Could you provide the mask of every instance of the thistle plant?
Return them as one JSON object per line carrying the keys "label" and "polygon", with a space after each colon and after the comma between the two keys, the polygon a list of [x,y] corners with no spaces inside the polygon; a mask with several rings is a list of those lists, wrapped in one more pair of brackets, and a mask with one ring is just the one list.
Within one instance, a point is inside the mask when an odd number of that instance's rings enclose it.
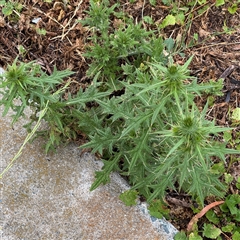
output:
{"label": "thistle plant", "polygon": [[[103,91],[111,89],[113,91],[120,90],[123,86],[118,82],[122,80],[123,71],[121,65],[130,66],[137,68],[145,61],[150,58],[154,58],[162,61],[166,60],[163,53],[164,45],[161,37],[156,37],[152,31],[148,31],[142,27],[142,23],[136,24],[129,18],[123,17],[114,10],[117,8],[118,4],[115,4],[109,8],[109,0],[105,0],[100,3],[96,3],[95,1],[90,1],[91,6],[89,11],[87,11],[88,17],[80,21],[84,25],[90,27],[92,31],[92,35],[91,39],[94,44],[89,46],[88,51],[83,55],[87,58],[91,59],[91,63],[87,71],[87,75],[92,78],[98,74],[99,74],[99,80],[106,83],[101,86]],[[123,22],[118,28],[114,28],[109,19],[113,16]]]}
{"label": "thistle plant", "polygon": [[[97,122],[101,121],[102,125],[97,129],[93,127],[93,131],[89,133],[90,141],[83,146],[92,148],[94,152],[100,152],[105,163],[102,171],[96,172],[96,180],[92,186],[92,190],[102,184],[109,182],[109,174],[116,169],[123,175],[127,176],[134,189],[151,201],[157,198],[164,198],[167,190],[186,191],[194,198],[199,200],[202,204],[206,196],[212,195],[220,197],[224,197],[225,187],[219,180],[220,175],[211,172],[211,168],[214,163],[213,157],[219,161],[224,161],[225,154],[236,153],[236,151],[227,149],[224,144],[216,141],[213,137],[219,133],[229,129],[215,126],[213,122],[206,121],[207,104],[202,112],[198,110],[194,102],[194,96],[199,95],[204,91],[215,86],[207,85],[198,85],[194,77],[189,76],[188,66],[191,60],[190,58],[183,66],[175,65],[170,61],[168,65],[155,62],[145,63],[146,70],[141,71],[137,69],[131,74],[127,73],[126,81],[121,83],[124,88],[124,94],[106,99],[97,99],[98,106],[95,110],[100,113],[96,116],[101,116],[101,120],[95,118]],[[136,83],[137,79],[144,79],[144,83]]]}
{"label": "thistle plant", "polygon": [[[13,123],[17,121],[19,117],[24,115],[24,110],[27,106],[31,106],[36,108],[39,110],[43,109],[45,105],[47,100],[54,102],[58,102],[56,96],[53,96],[52,92],[56,90],[56,85],[62,83],[64,77],[67,77],[73,73],[67,70],[63,71],[57,71],[55,68],[51,76],[49,76],[41,70],[40,66],[33,62],[25,63],[19,62],[16,58],[12,65],[8,65],[7,69],[4,75],[0,76],[1,80],[0,88],[2,89],[1,93],[3,96],[0,102],[0,104],[4,105],[4,109],[3,116],[6,115],[10,108],[16,113],[13,117]],[[20,104],[15,101],[20,99],[21,103]]]}
{"label": "thistle plant", "polygon": [[[66,90],[70,82],[64,82],[65,78],[70,76],[73,72],[68,70],[60,71],[54,68],[53,73],[49,75],[42,71],[39,65],[34,62],[24,63],[15,59],[11,66],[9,64],[4,74],[0,76],[0,93],[2,96],[0,101],[0,105],[5,106],[2,115],[5,116],[11,108],[13,110],[12,119],[12,125],[21,117],[25,117],[25,111],[26,107],[30,107],[32,111],[29,117],[30,121],[24,126],[28,131],[30,133],[34,127],[36,136],[42,136],[46,138],[45,151],[54,150],[59,145],[76,139],[77,135],[80,131],[78,122],[85,126],[88,125],[89,119],[84,114],[88,109],[86,104],[109,95],[109,91],[102,92],[98,93],[97,88],[99,84],[95,83],[84,91],[80,90],[74,98],[69,94],[67,101],[65,98]],[[34,124],[39,121],[39,116],[48,123],[48,127],[46,130],[36,131]],[[45,109],[44,116],[40,113]],[[87,126],[83,132],[87,132]]]}
{"label": "thistle plant", "polygon": [[[80,89],[76,96],[69,94],[67,100],[63,96],[63,91],[59,91],[58,86],[63,83],[63,78],[72,75],[70,71],[59,71],[55,69],[50,77],[35,63],[21,63],[16,60],[7,70],[0,85],[2,97],[0,104],[4,105],[4,116],[11,107],[15,113],[13,117],[13,123],[23,116],[25,107],[29,106],[33,109],[32,120],[26,127],[31,130],[33,122],[38,120],[38,113],[47,108],[47,112],[41,117],[49,123],[49,130],[43,134],[47,137],[46,151],[61,143],[75,138],[79,132],[84,133],[88,136],[89,141],[80,148],[91,148],[93,153],[99,153],[104,163],[104,168],[96,173],[96,181],[91,185],[91,190],[110,181],[110,175],[112,171],[117,171],[128,178],[132,188],[144,196],[149,202],[157,198],[163,198],[168,190],[183,191],[188,193],[203,204],[204,198],[210,195],[224,197],[225,185],[219,181],[220,175],[211,169],[215,161],[225,161],[225,154],[240,153],[226,148],[225,144],[216,140],[218,133],[230,129],[217,127],[214,123],[206,120],[207,104],[203,111],[199,111],[194,101],[195,97],[205,93],[213,93],[219,95],[221,82],[217,84],[208,83],[199,85],[196,78],[190,75],[188,68],[192,58],[188,59],[184,65],[174,64],[173,57],[170,53],[173,46],[173,40],[156,37],[152,31],[148,31],[142,27],[141,23],[134,25],[131,19],[125,18],[122,25],[115,29],[111,26],[110,18],[114,13],[116,17],[122,15],[113,12],[117,5],[109,7],[109,1],[105,0],[100,3],[95,1],[90,1],[89,17],[81,22],[91,27],[93,45],[89,47],[85,55],[91,62],[87,74],[92,80],[92,84],[85,89]],[[20,104],[15,103],[16,98],[20,100]]]}
{"label": "thistle plant", "polygon": [[[38,115],[45,107],[48,102],[48,110],[43,118],[50,123],[50,128],[48,132],[49,146],[59,142],[61,140],[56,137],[58,132],[64,133],[63,108],[65,105],[62,100],[62,95],[68,84],[65,85],[60,92],[57,86],[63,83],[63,79],[71,75],[73,73],[67,70],[59,71],[55,68],[50,76],[41,70],[40,66],[34,62],[25,63],[15,60],[12,65],[8,65],[5,73],[0,76],[1,81],[0,84],[0,93],[2,97],[0,101],[0,105],[4,105],[3,117],[7,114],[11,108],[14,112],[12,116],[12,125],[21,117],[25,117],[24,111],[26,107],[30,107],[32,111],[31,120],[25,127],[31,132],[32,124],[38,120]],[[46,148],[48,151],[49,147]]]}
{"label": "thistle plant", "polygon": [[[157,153],[156,161],[158,166],[154,167],[152,174],[145,178],[145,182],[152,182],[148,185],[152,188],[151,194],[148,199],[150,201],[154,199],[165,195],[164,191],[171,186],[171,189],[178,191],[183,190],[191,195],[195,199],[199,199],[202,204],[205,197],[212,195],[223,198],[226,188],[219,180],[220,175],[215,174],[211,172],[211,168],[214,163],[213,158],[220,160],[225,161],[225,154],[237,153],[236,151],[226,148],[225,144],[213,140],[213,136],[216,136],[218,133],[229,129],[215,126],[214,123],[205,119],[206,116],[207,104],[204,110],[200,113],[196,106],[193,104],[191,108],[178,105],[179,110],[176,113],[176,120],[171,124],[169,129],[154,132],[152,135],[154,136],[155,140],[160,142],[163,138],[163,143],[167,150],[164,154]],[[137,187],[142,186],[143,182],[137,184]]]}
{"label": "thistle plant", "polygon": [[[94,45],[90,47],[85,55],[91,62],[88,72],[89,77],[94,77],[98,94],[110,91],[109,95],[94,99],[95,107],[85,113],[81,118],[78,123],[81,130],[86,129],[90,140],[81,148],[92,148],[92,152],[98,152],[102,157],[104,164],[102,171],[96,172],[96,179],[91,188],[91,191],[101,184],[107,183],[110,179],[110,173],[117,170],[121,174],[128,177],[131,186],[150,201],[156,198],[164,198],[166,191],[172,190],[188,192],[194,198],[199,199],[202,204],[206,196],[213,195],[220,197],[224,196],[225,186],[219,181],[219,175],[210,170],[215,161],[224,161],[225,154],[236,153],[236,151],[227,149],[224,144],[215,140],[218,133],[229,129],[215,126],[214,123],[206,120],[207,105],[201,113],[197,108],[194,100],[197,95],[209,93],[220,95],[221,82],[217,84],[208,83],[199,85],[195,77],[190,76],[188,68],[192,57],[182,66],[175,64],[170,53],[174,43],[172,39],[167,39],[163,41],[160,37],[156,38],[153,32],[143,29],[140,23],[136,25],[129,19],[125,17],[121,25],[117,28],[113,28],[109,19],[113,14],[117,17],[122,15],[115,12],[116,4],[110,8],[107,0],[99,4],[92,0],[88,18],[81,22],[90,26],[93,32],[92,39]],[[82,119],[88,119],[87,125]]]}

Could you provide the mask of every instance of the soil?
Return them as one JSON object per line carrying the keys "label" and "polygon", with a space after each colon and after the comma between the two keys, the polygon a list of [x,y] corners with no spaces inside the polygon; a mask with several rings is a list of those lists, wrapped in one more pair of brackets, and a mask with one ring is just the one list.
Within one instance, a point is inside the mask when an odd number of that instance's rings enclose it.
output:
{"label": "soil", "polygon": [[[68,91],[75,95],[80,88],[87,87],[92,81],[85,76],[89,65],[89,60],[85,59],[83,55],[90,43],[89,39],[90,33],[88,29],[75,20],[81,20],[87,15],[86,11],[89,7],[89,0],[54,1],[47,3],[42,0],[18,0],[24,5],[20,13],[14,13],[7,17],[0,13],[0,66],[5,69],[7,65],[12,63],[16,57],[23,62],[36,61],[48,74],[52,73],[54,66],[59,70],[69,69],[75,72],[71,79],[70,87]],[[191,74],[197,77],[199,82],[218,81],[219,78],[224,78],[223,96],[216,97],[210,107],[208,113],[209,119],[215,119],[216,124],[223,126],[232,126],[231,113],[233,109],[240,106],[240,31],[240,10],[232,15],[227,11],[227,7],[214,7],[214,1],[208,1],[212,3],[210,8],[200,14],[196,6],[192,11],[190,24],[188,27],[179,25],[171,26],[164,29],[160,34],[164,38],[182,39],[182,55],[175,55],[175,61],[182,65],[190,56],[195,55],[190,66]],[[191,208],[195,206],[187,194],[179,194],[169,193],[166,199],[169,205],[172,224],[180,230],[185,230],[194,213]],[[148,1],[139,0],[132,4],[127,1],[121,1],[119,9],[122,9],[137,22],[141,21],[142,15],[151,16],[155,23],[160,23],[169,12],[170,6],[165,6],[159,0],[154,8]],[[240,175],[240,160],[228,169],[235,178]],[[196,99],[198,106],[202,107],[208,100],[203,96]],[[239,133],[240,125],[234,127],[233,138]],[[37,33],[39,29],[46,29],[45,35]],[[23,54],[18,54],[21,46],[26,50]],[[191,44],[195,35],[199,34],[192,47]],[[214,199],[207,199],[206,204],[211,203]],[[146,25],[147,29],[155,26]],[[236,194],[236,188],[231,190]],[[189,21],[190,14],[186,17]],[[200,220],[204,223],[204,217]]]}

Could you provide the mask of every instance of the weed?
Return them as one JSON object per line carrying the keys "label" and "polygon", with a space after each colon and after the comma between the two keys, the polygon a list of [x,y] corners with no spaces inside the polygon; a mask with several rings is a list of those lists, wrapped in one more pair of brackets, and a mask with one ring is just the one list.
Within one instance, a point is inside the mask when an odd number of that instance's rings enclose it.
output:
{"label": "weed", "polygon": [[[130,20],[127,27],[123,27],[117,30],[112,29],[107,18],[112,14],[92,1],[91,6],[95,12],[105,12],[104,22],[100,27],[98,19],[97,26],[91,25],[93,31],[101,28],[102,32],[93,37],[95,44],[86,55],[92,62],[89,69],[90,76],[97,76],[99,84],[98,90],[108,89],[113,92],[119,90],[121,91],[120,95],[111,95],[103,100],[96,99],[98,106],[94,109],[98,114],[89,113],[89,119],[93,118],[90,124],[92,130],[88,133],[90,141],[83,146],[101,154],[105,164],[102,171],[96,172],[96,180],[92,185],[91,190],[109,181],[109,174],[115,170],[128,177],[133,188],[146,197],[149,202],[157,198],[163,198],[166,190],[171,189],[188,192],[202,203],[206,196],[213,195],[223,198],[226,186],[219,181],[220,175],[210,172],[213,156],[225,161],[224,155],[230,153],[236,153],[236,151],[225,148],[225,144],[215,142],[211,136],[228,129],[215,126],[213,122],[205,120],[207,107],[200,113],[195,105],[193,100],[196,95],[201,95],[204,91],[219,92],[219,86],[212,84],[198,85],[195,78],[189,75],[188,68],[191,58],[182,66],[174,64],[170,55],[163,55],[163,50],[171,49],[166,41],[154,39],[152,33],[142,29],[140,25],[133,25]],[[158,56],[154,55],[155,48],[159,50]],[[91,18],[91,24],[94,24],[94,18]],[[150,42],[152,38],[157,42]],[[90,9],[89,14],[93,14]]]}
{"label": "weed", "polygon": [[[33,113],[31,117],[32,120],[26,126],[29,132],[31,132],[31,127],[34,121],[37,121],[39,112],[41,112],[45,107],[48,102],[48,110],[44,116],[44,119],[48,121],[50,125],[50,142],[56,141],[59,129],[64,132],[63,126],[64,122],[62,111],[63,103],[61,103],[62,99],[62,93],[57,91],[57,86],[62,83],[63,79],[73,73],[67,70],[63,71],[57,71],[55,67],[51,77],[42,71],[39,65],[33,62],[25,63],[20,62],[16,58],[12,65],[8,65],[5,74],[0,76],[1,80],[0,86],[2,98],[0,104],[4,106],[3,117],[8,113],[9,109],[12,109],[14,113],[12,116],[12,124],[14,124],[20,117],[25,116],[24,111],[27,106],[31,108]],[[54,134],[54,141],[51,134]],[[59,94],[54,94],[55,91]]]}
{"label": "weed", "polygon": [[[93,32],[92,40],[94,44],[85,55],[85,57],[90,58],[92,62],[87,72],[88,76],[93,77],[99,72],[100,73],[99,78],[105,82],[106,88],[111,88],[115,91],[122,87],[118,82],[124,67],[130,71],[130,67],[129,63],[131,63],[132,67],[138,67],[145,60],[150,57],[154,57],[159,59],[163,59],[163,44],[161,38],[156,38],[153,33],[142,28],[141,24],[134,24],[129,18],[127,26],[123,25],[116,29],[114,29],[110,24],[109,17],[114,13],[114,9],[118,6],[116,4],[109,8],[109,1],[104,1],[100,5],[91,1],[91,9],[88,11],[89,17],[83,20],[82,24],[90,26]],[[130,61],[130,58],[134,58],[134,62]],[[121,67],[120,62],[124,62]]]}
{"label": "weed", "polygon": [[16,21],[19,17],[19,13],[20,13],[23,7],[23,5],[17,1],[7,0],[9,1],[2,0],[0,1],[0,5],[2,8],[2,13],[4,16]]}
{"label": "weed", "polygon": [[36,32],[40,35],[46,35],[46,30],[42,28],[36,28]]}
{"label": "weed", "polygon": [[232,1],[224,0],[216,0],[214,5],[209,3],[211,2],[204,0],[194,0],[182,3],[170,0],[163,0],[163,4],[167,6],[171,6],[169,13],[163,20],[161,24],[160,23],[160,28],[164,28],[168,26],[177,24],[182,26],[187,25],[189,21],[191,21],[192,12],[197,11],[198,16],[202,15],[212,7],[214,6],[218,7],[227,6],[227,9],[230,14],[234,14],[237,12],[239,0]]}
{"label": "weed", "polygon": [[[223,81],[198,84],[196,78],[190,75],[188,67],[193,57],[188,59],[184,65],[175,64],[172,57],[175,47],[173,38],[163,40],[153,32],[145,29],[141,23],[136,24],[129,18],[117,11],[118,3],[111,6],[107,0],[99,1],[90,0],[89,16],[80,22],[90,27],[92,44],[88,48],[85,56],[91,62],[87,74],[93,81],[87,89],[80,89],[76,96],[69,95],[64,99],[62,92],[57,90],[64,78],[69,76],[73,73],[69,71],[59,71],[55,69],[50,77],[34,62],[22,63],[16,59],[3,76],[0,86],[3,97],[0,104],[4,105],[4,116],[11,108],[14,112],[12,124],[24,115],[24,110],[28,105],[33,109],[32,121],[25,126],[28,130],[32,132],[32,124],[40,119],[38,113],[46,109],[41,117],[49,123],[49,131],[37,133],[47,136],[46,152],[63,141],[67,141],[75,138],[78,132],[85,132],[90,140],[80,148],[91,148],[93,153],[99,153],[104,163],[102,170],[97,172],[95,182],[91,185],[91,190],[110,181],[110,173],[117,170],[122,176],[127,176],[132,187],[130,191],[122,194],[121,198],[129,205],[135,204],[137,193],[143,195],[151,205],[150,210],[153,215],[159,217],[168,215],[168,211],[164,205],[163,201],[167,191],[183,191],[189,194],[203,206],[206,196],[224,197],[228,186],[232,179],[229,175],[225,173],[225,183],[219,180],[225,170],[225,154],[235,154],[240,152],[226,147],[227,143],[216,140],[219,133],[231,131],[233,129],[219,127],[206,119],[208,104],[200,112],[194,101],[195,97],[203,94],[220,95]],[[217,239],[223,231],[228,231],[232,227],[234,234],[238,235],[238,228],[232,225],[220,230],[214,225],[204,224],[203,236]],[[234,195],[229,195],[226,199],[221,210],[230,212],[238,222],[239,216],[237,205],[240,199]],[[177,18],[174,11],[167,16],[162,24],[161,28],[177,23],[183,24],[186,9],[181,9],[181,15]],[[110,20],[112,16],[122,21],[118,28],[114,28]],[[189,234],[189,239],[200,239],[196,230]],[[199,4],[205,4],[205,1],[190,1],[189,6]],[[239,120],[239,110],[233,113],[234,120]],[[164,0],[165,5],[174,5],[173,1]],[[212,216],[213,221],[217,222],[216,216]],[[152,6],[156,4],[155,0],[151,2]],[[20,100],[20,104],[16,103],[16,99]],[[218,1],[218,6],[223,2]]]}
{"label": "weed", "polygon": [[138,194],[139,193],[135,190],[130,190],[123,192],[119,197],[119,199],[123,201],[124,202],[126,206],[132,206],[137,204],[136,201]]}
{"label": "weed", "polygon": [[[219,181],[219,174],[210,171],[213,164],[212,157],[216,157],[220,160],[225,161],[224,154],[237,153],[233,150],[225,148],[225,144],[216,142],[212,136],[229,129],[215,126],[213,122],[205,120],[207,105],[203,111],[199,112],[194,102],[194,97],[212,89],[213,93],[220,87],[213,84],[198,85],[196,79],[189,75],[188,66],[191,62],[191,58],[182,66],[174,64],[170,54],[162,53],[172,49],[172,43],[171,39],[164,41],[160,38],[155,38],[153,33],[142,28],[140,24],[135,25],[129,20],[127,25],[115,30],[111,27],[109,19],[117,5],[110,7],[107,0],[99,3],[90,0],[91,9],[87,13],[91,16],[82,22],[90,25],[94,34],[92,38],[95,45],[85,54],[92,62],[88,71],[89,76],[94,78],[92,85],[84,91],[80,91],[73,99],[70,95],[66,101],[61,94],[53,95],[57,86],[62,83],[62,79],[70,75],[71,71],[58,71],[54,69],[53,74],[49,76],[43,72],[38,65],[32,62],[26,64],[15,61],[7,70],[5,74],[6,80],[1,83],[3,97],[0,103],[5,106],[3,116],[12,108],[15,113],[13,117],[13,123],[17,121],[20,116],[24,116],[24,110],[27,105],[33,108],[32,121],[25,126],[30,129],[33,122],[38,119],[37,114],[45,107],[48,100],[48,110],[43,118],[49,123],[48,140],[46,150],[61,143],[63,137],[67,139],[75,139],[77,131],[83,131],[88,134],[90,141],[81,147],[88,147],[101,154],[105,164],[102,171],[96,172],[96,180],[92,186],[91,190],[109,181],[109,174],[116,169],[123,175],[128,176],[133,189],[137,189],[150,202],[157,198],[163,198],[167,190],[183,190],[202,203],[205,197],[211,195],[223,197],[226,186]],[[89,110],[85,105],[94,101],[96,105]],[[19,99],[21,104],[15,104],[14,99]],[[114,95],[117,90],[120,94]]]}

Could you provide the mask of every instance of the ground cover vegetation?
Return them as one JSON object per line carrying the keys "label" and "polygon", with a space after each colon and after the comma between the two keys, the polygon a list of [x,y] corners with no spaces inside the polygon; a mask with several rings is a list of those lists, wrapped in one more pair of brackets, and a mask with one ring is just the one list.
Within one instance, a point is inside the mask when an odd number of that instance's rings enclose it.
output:
{"label": "ground cover vegetation", "polygon": [[[181,231],[174,239],[240,239],[240,198],[238,194],[240,188],[239,131],[240,118],[239,91],[238,41],[239,21],[238,1],[172,1],[168,0],[162,1],[78,1],[0,1],[2,13],[0,18],[1,36],[1,57],[0,62],[6,71],[1,77],[0,90],[2,97],[0,104],[4,105],[3,117],[11,109],[15,112],[12,124],[24,115],[24,109],[29,106],[33,113],[26,127],[31,135],[46,137],[45,151],[55,150],[60,144],[76,141],[84,151],[89,149],[104,161],[104,168],[96,173],[96,180],[92,185],[91,190],[109,182],[111,172],[116,171],[126,178],[133,188],[119,196],[128,205],[136,204],[137,196],[149,203],[149,212],[156,217],[165,217]],[[36,127],[42,118],[48,123],[49,129],[40,132]]]}

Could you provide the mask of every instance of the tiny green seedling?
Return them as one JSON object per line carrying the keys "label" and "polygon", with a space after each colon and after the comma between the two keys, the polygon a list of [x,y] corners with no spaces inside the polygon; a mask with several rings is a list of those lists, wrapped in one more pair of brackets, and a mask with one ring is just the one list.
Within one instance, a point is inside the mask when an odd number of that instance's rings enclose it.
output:
{"label": "tiny green seedling", "polygon": [[126,206],[133,206],[137,204],[138,192],[135,190],[128,190],[124,192],[119,196],[120,200],[124,202]]}

